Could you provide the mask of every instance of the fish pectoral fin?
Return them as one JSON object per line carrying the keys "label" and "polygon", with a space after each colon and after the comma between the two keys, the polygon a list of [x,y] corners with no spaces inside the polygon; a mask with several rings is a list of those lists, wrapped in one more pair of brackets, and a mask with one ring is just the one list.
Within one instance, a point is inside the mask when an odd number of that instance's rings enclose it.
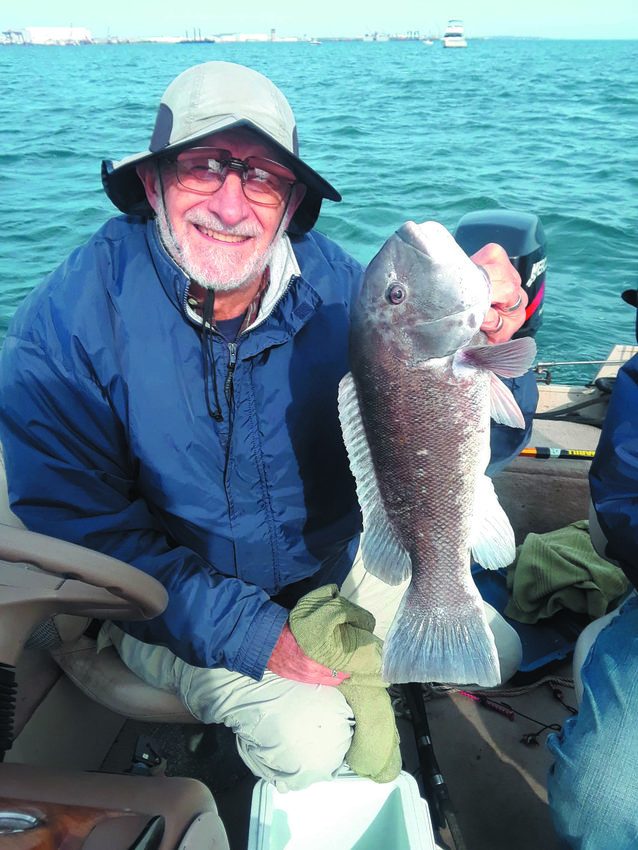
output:
{"label": "fish pectoral fin", "polygon": [[352,472],[355,478],[357,494],[363,517],[363,532],[361,545],[363,564],[368,572],[390,585],[398,585],[410,577],[411,571],[410,557],[393,530],[380,493],[370,448],[364,430],[356,387],[352,376],[350,372],[340,381],[338,401],[339,418]]}
{"label": "fish pectoral fin", "polygon": [[500,666],[494,638],[487,621],[484,607],[478,591],[462,593],[448,604],[442,604],[442,600],[425,599],[410,586],[403,598],[384,643],[381,678],[387,683],[428,682],[463,684],[475,683],[483,687],[495,686],[501,682]]}
{"label": "fish pectoral fin", "polygon": [[463,359],[466,364],[491,371],[503,377],[511,378],[523,375],[533,364],[536,357],[536,342],[530,337],[524,337],[501,343],[475,346],[466,348],[463,352]]}
{"label": "fish pectoral fin", "polygon": [[516,552],[514,533],[511,524],[496,495],[492,481],[488,476],[484,475],[479,478],[476,488],[470,542],[473,555],[477,563],[486,569],[500,569],[505,568],[514,561]]}
{"label": "fish pectoral fin", "polygon": [[525,429],[526,425],[523,415],[510,389],[492,372],[490,375],[490,416],[495,422],[517,428]]}

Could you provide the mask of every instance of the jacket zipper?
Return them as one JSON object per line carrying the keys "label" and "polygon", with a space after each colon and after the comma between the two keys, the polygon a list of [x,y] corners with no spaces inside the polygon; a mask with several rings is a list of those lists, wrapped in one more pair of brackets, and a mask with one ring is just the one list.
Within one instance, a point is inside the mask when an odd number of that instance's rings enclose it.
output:
{"label": "jacket zipper", "polygon": [[[233,387],[234,374],[236,366],[238,345],[235,341],[234,343],[228,343],[229,353],[229,360],[226,377],[224,383],[224,394],[230,410]],[[252,324],[249,329],[251,330],[264,322],[272,313],[287,293],[293,282],[297,279],[298,275],[292,275],[287,285],[271,309],[268,315],[264,317],[260,322]],[[243,336],[246,331],[243,331],[239,336]]]}
{"label": "jacket zipper", "polygon": [[[226,376],[224,382],[224,395],[230,410],[233,387],[233,381],[237,358],[237,343],[228,343],[229,353],[229,361]],[[293,274],[286,285],[269,312],[268,316],[264,316],[260,321],[251,325],[250,330],[261,325],[276,308],[283,299],[292,285],[300,276]],[[183,292],[182,303],[185,315],[188,317],[189,312],[188,301],[188,285]],[[203,321],[199,316],[198,318],[203,332]],[[213,333],[220,336],[219,331],[213,327]],[[245,332],[243,330],[241,337]]]}
{"label": "jacket zipper", "polygon": [[236,365],[237,355],[237,343],[228,343],[229,353],[229,360],[224,385],[224,393],[230,411],[233,386],[233,378]]}

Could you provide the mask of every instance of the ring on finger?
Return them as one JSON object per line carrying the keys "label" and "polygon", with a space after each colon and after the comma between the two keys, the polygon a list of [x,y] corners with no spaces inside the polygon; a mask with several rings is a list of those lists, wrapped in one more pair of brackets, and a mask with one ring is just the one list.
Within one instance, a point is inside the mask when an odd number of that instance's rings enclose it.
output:
{"label": "ring on finger", "polygon": [[520,293],[517,302],[513,305],[509,307],[505,307],[501,308],[503,311],[507,312],[511,312],[515,311],[520,308],[520,307],[522,303],[522,296]]}

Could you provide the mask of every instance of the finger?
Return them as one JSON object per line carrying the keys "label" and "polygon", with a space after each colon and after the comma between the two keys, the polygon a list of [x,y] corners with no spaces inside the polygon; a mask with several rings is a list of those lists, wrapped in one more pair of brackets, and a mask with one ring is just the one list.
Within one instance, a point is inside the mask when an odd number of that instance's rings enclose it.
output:
{"label": "finger", "polygon": [[340,685],[350,674],[327,667],[308,658],[305,664],[299,680],[321,685],[334,687]]}
{"label": "finger", "polygon": [[513,335],[523,324],[525,320],[525,311],[522,306],[513,312],[508,313],[491,308],[488,312],[489,319],[483,325],[481,329],[485,332],[490,343],[500,343],[508,341]]}
{"label": "finger", "polygon": [[503,324],[503,319],[498,310],[493,307],[490,307],[487,312],[484,322],[481,326],[481,330],[489,334],[500,330]]}
{"label": "finger", "polygon": [[527,293],[519,286],[512,285],[508,287],[507,295],[504,291],[499,293],[497,297],[493,297],[492,306],[494,308],[503,314],[513,313],[522,308],[524,312],[529,300]]}
{"label": "finger", "polygon": [[350,677],[350,674],[342,672],[333,671],[331,684],[337,686]]}
{"label": "finger", "polygon": [[316,672],[312,675],[306,673],[295,676],[294,674],[288,677],[297,681],[329,687],[337,687],[350,676],[350,674],[334,670],[329,670],[325,673],[317,674]]}
{"label": "finger", "polygon": [[326,673],[320,677],[321,679],[320,684],[331,686],[339,686],[345,679],[349,678],[350,674],[325,667]]}
{"label": "finger", "polygon": [[504,248],[496,243],[488,243],[472,255],[471,258],[477,264],[482,265],[505,262],[504,261],[509,259]]}

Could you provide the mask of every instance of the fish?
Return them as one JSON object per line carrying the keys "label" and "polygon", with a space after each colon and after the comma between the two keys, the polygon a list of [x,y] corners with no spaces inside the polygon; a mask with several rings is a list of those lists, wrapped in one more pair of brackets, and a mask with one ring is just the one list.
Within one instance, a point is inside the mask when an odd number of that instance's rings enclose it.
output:
{"label": "fish", "polygon": [[339,419],[363,517],[361,556],[366,570],[392,586],[411,579],[383,644],[382,676],[386,683],[431,682],[493,686],[500,682],[498,656],[481,598],[471,574],[472,555],[484,568],[501,569],[513,561],[515,554],[514,532],[485,471],[490,457],[490,419],[522,429],[526,424],[510,389],[498,378],[521,376],[534,362],[536,347],[530,336],[490,345],[480,329],[491,303],[491,287],[486,271],[471,261],[444,226],[432,221],[417,224],[409,220],[388,239],[366,269],[360,293],[352,311],[349,344],[350,370],[340,382],[338,393]]}

